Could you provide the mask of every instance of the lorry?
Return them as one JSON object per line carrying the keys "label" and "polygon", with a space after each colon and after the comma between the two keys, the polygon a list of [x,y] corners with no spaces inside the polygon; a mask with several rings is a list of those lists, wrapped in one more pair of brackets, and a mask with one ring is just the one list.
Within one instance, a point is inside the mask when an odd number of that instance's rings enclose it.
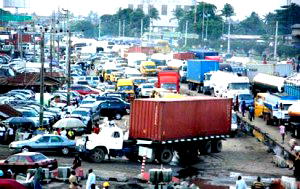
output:
{"label": "lorry", "polygon": [[130,99],[134,99],[135,97],[134,84],[132,80],[133,79],[119,79],[117,82],[117,91],[120,92],[126,92],[124,93],[128,94],[128,98]]}
{"label": "lorry", "polygon": [[255,75],[252,81],[252,91],[255,96],[258,93],[268,92],[275,93],[279,92],[282,93],[284,89],[284,86],[285,78],[278,76],[271,75],[267,74],[259,73],[256,75]]}
{"label": "lorry", "polygon": [[205,74],[204,82],[204,86],[203,88],[205,93],[210,93],[216,96],[220,97],[233,98],[233,99],[237,96],[241,94],[250,94],[250,83],[248,78],[243,76],[238,76],[237,74],[229,72],[219,71],[215,71],[213,72],[209,72]]}
{"label": "lorry", "polygon": [[203,88],[204,74],[211,71],[215,71],[219,70],[219,62],[215,61],[207,60],[198,60],[194,59],[196,60],[188,60],[187,63],[187,78],[188,86],[189,90],[196,90],[199,92],[203,92]]}
{"label": "lorry", "polygon": [[285,78],[284,83],[284,92],[288,94],[289,95],[297,97],[299,100],[300,98],[300,74],[298,73],[296,74],[291,76],[287,78]]}
{"label": "lorry", "polygon": [[175,93],[179,93],[180,91],[180,76],[178,72],[179,71],[173,71],[169,70],[167,71],[160,71],[158,74],[158,80],[155,85],[155,87],[159,88],[163,88]]}
{"label": "lorry", "polygon": [[296,97],[292,96],[288,96],[287,94],[281,93],[268,93],[265,97],[265,99],[263,103],[264,105],[269,111],[265,112],[263,112],[263,117],[265,121],[266,119],[266,124],[268,125],[273,124],[271,125],[288,124],[289,122],[289,118],[288,110],[291,105],[294,104],[298,101]]}
{"label": "lorry", "polygon": [[171,162],[176,151],[181,161],[186,160],[190,162],[197,159],[199,152],[202,154],[208,154],[212,152],[220,152],[222,149],[222,140],[230,136],[231,128],[232,103],[231,99],[218,98],[203,96],[201,97],[169,98],[142,99],[134,100],[131,105],[130,122],[128,131],[124,133],[122,129],[112,125],[103,127],[98,135],[96,134],[86,135],[76,141],[76,148],[82,155],[89,158],[94,162],[102,162],[106,156],[111,157],[121,157],[125,155],[129,160],[137,160],[140,152],[142,148],[147,149],[147,157],[150,162],[156,159],[161,163],[165,164]]}
{"label": "lorry", "polygon": [[143,76],[152,76],[157,74],[157,71],[155,62],[149,61],[142,61],[140,67],[140,71]]}

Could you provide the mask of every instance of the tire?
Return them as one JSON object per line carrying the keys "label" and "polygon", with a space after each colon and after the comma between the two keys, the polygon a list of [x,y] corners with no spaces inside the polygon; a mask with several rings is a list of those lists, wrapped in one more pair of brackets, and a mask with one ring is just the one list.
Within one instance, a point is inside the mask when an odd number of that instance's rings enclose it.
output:
{"label": "tire", "polygon": [[222,141],[220,140],[216,140],[218,141],[214,141],[212,144],[212,152],[214,153],[218,153],[222,151]]}
{"label": "tire", "polygon": [[68,155],[70,152],[69,148],[65,147],[61,150],[61,151],[63,155]]}
{"label": "tire", "polygon": [[171,162],[173,158],[173,152],[172,150],[168,148],[163,148],[165,149],[160,150],[157,155],[157,159],[160,163],[165,164],[167,164]]}
{"label": "tire", "polygon": [[117,113],[115,116],[116,120],[121,120],[122,116],[120,113]]}
{"label": "tire", "polygon": [[102,162],[105,158],[105,154],[106,155],[103,149],[99,148],[95,148],[92,152],[91,159],[93,162],[98,163]]}
{"label": "tire", "polygon": [[203,154],[210,154],[212,150],[212,146],[211,141],[206,141],[208,142],[204,143],[202,151]]}
{"label": "tire", "polygon": [[24,146],[23,148],[22,146],[21,152],[30,152],[30,147],[26,146]]}

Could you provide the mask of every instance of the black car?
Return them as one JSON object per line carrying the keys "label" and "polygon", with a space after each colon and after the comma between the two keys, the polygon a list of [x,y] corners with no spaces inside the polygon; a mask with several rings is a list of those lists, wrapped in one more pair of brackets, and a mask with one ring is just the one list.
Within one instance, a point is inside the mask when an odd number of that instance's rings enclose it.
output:
{"label": "black car", "polygon": [[100,106],[100,115],[103,117],[107,117],[111,119],[113,119],[114,118],[118,120],[122,118],[122,116],[129,114],[130,110],[130,104],[120,99],[116,98],[108,100],[107,100],[101,103]]}

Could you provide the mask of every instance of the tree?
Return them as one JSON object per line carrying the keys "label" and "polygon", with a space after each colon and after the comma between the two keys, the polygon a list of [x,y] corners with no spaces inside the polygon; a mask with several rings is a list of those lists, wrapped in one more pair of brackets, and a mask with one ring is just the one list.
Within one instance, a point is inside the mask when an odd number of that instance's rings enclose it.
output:
{"label": "tree", "polygon": [[238,34],[251,35],[262,35],[266,34],[265,28],[264,27],[264,23],[260,18],[257,13],[253,12],[252,12],[250,16],[245,19],[238,24],[237,29],[238,31],[234,32]]}
{"label": "tree", "polygon": [[175,18],[175,20],[176,18],[178,22],[182,17],[183,17],[185,13],[183,9],[181,8],[176,8],[176,9],[173,13],[173,14]]}
{"label": "tree", "polygon": [[159,20],[160,19],[158,10],[156,8],[152,7],[149,11],[149,14],[148,14],[150,18],[150,19]]}
{"label": "tree", "polygon": [[83,32],[84,37],[89,38],[93,38],[95,37],[97,33],[97,29],[95,25],[93,25],[90,21],[86,20],[78,20],[80,21],[75,21],[75,22],[71,24],[71,31],[79,32]]}
{"label": "tree", "polygon": [[221,11],[223,16],[226,16],[224,17],[228,18],[234,15],[234,9],[230,4],[226,3]]}

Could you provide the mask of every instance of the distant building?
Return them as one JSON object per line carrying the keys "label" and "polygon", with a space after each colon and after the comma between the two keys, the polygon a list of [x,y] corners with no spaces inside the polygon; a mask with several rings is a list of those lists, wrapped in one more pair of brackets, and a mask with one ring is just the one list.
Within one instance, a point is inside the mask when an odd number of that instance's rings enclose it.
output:
{"label": "distant building", "polygon": [[296,24],[292,26],[292,42],[296,47],[300,48],[300,24]]}
{"label": "distant building", "polygon": [[177,21],[174,16],[174,12],[177,8],[181,8],[185,10],[187,10],[191,8],[194,4],[195,0],[128,0],[128,7],[125,8],[128,8],[135,9],[139,8],[143,10],[145,14],[148,14],[150,9],[153,7],[157,9],[158,10],[160,19],[158,20],[154,20],[153,22],[153,26],[152,26],[154,31],[175,31],[178,25]]}

